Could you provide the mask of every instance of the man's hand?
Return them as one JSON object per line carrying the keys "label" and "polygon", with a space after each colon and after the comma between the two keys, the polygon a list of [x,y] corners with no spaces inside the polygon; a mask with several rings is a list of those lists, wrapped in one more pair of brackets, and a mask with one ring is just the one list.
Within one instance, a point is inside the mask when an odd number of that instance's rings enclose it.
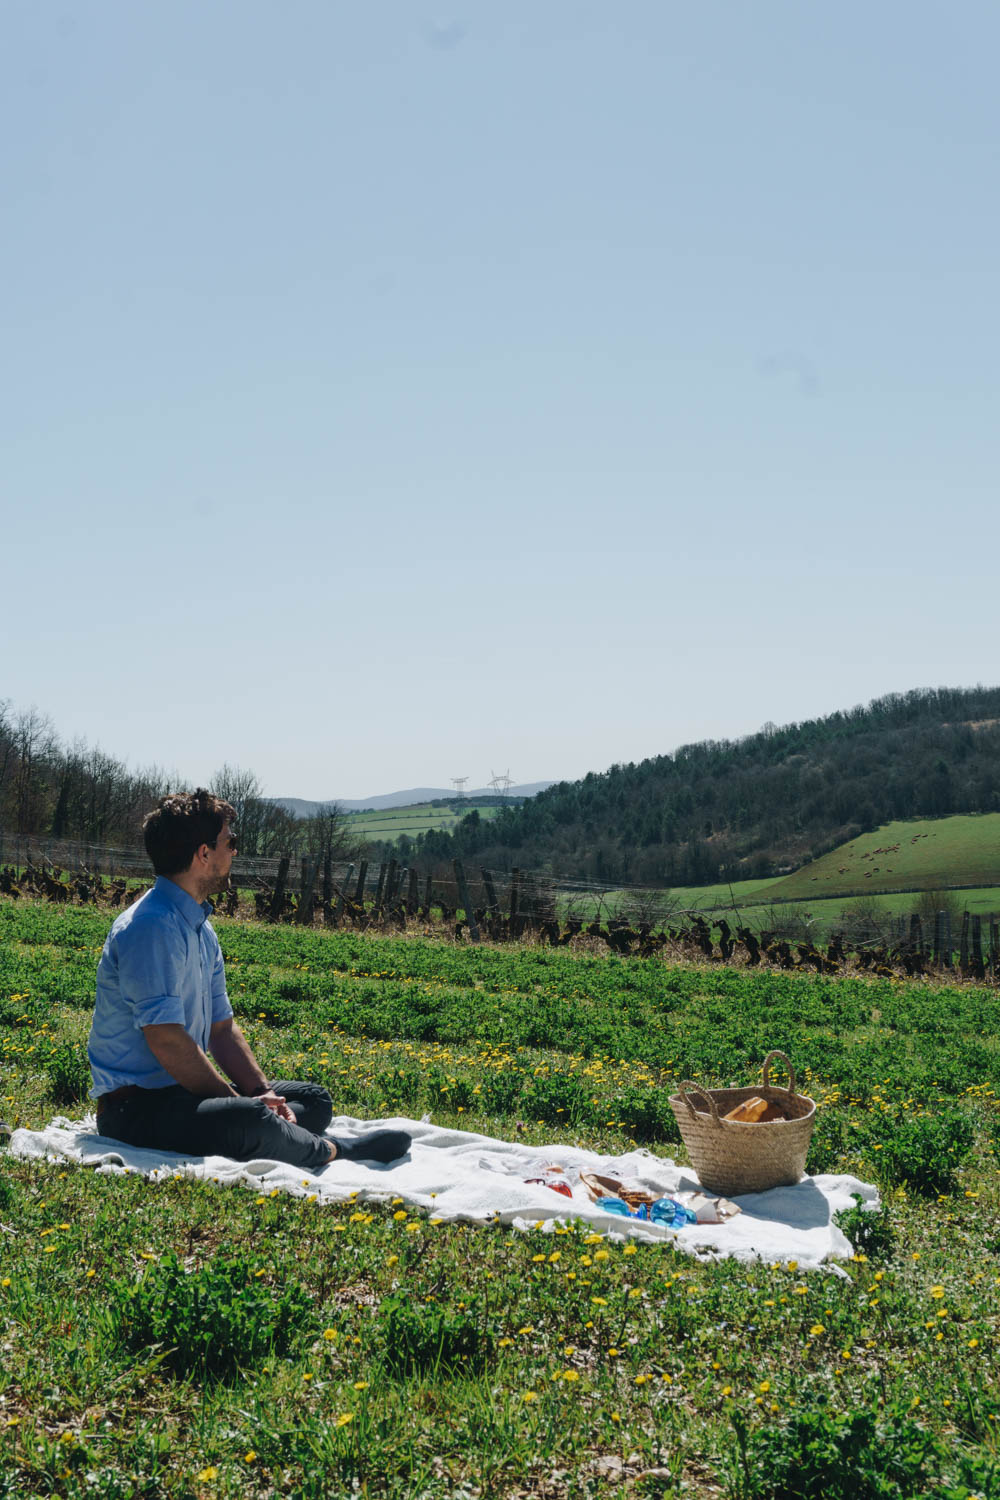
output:
{"label": "man's hand", "polygon": [[265,1092],[256,1096],[263,1102],[280,1118],[291,1124],[297,1123],[296,1117],[283,1096],[277,1095],[271,1088]]}

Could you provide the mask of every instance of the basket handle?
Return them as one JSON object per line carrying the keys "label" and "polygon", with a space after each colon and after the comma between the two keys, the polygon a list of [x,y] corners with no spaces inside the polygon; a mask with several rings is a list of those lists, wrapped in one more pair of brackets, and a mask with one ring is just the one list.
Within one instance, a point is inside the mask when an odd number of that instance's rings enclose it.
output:
{"label": "basket handle", "polygon": [[781,1051],[775,1048],[766,1057],[763,1064],[762,1086],[770,1087],[770,1064],[776,1059],[780,1059],[786,1067],[790,1080],[787,1093],[790,1100],[796,1093],[796,1077],[793,1065],[787,1055]]}
{"label": "basket handle", "polygon": [[711,1115],[716,1125],[721,1125],[717,1107],[712,1095],[690,1080],[684,1080],[678,1084],[678,1090],[692,1117],[697,1113],[686,1091],[690,1090],[706,1101]]}

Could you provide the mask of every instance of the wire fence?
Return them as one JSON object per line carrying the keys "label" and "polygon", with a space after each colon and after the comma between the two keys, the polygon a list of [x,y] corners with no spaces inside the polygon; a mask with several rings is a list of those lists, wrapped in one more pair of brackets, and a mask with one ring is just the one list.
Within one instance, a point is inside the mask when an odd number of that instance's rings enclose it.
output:
{"label": "wire fence", "polygon": [[[468,861],[467,894],[474,909],[510,911],[515,891],[522,910],[543,919],[621,920],[655,927],[684,922],[697,915],[713,918],[728,916],[743,924],[745,913],[754,908],[753,927],[787,927],[787,921],[777,920],[778,908],[803,905],[769,897],[763,904],[750,893],[738,901],[732,893],[713,900],[685,901],[686,893],[563,874],[546,869],[524,867],[508,870],[484,870]],[[326,881],[335,896],[341,893],[359,903],[384,900],[390,887],[411,906],[426,905],[427,869],[418,874],[396,860],[350,862],[334,858],[326,871],[314,855],[289,858],[238,855],[233,863],[232,882],[237,887],[261,892],[279,885],[291,896],[314,891],[318,899],[329,899],[329,890],[321,897]],[[0,864],[94,875],[115,879],[152,881],[154,876],[142,845],[120,846],[35,836],[11,836],[0,829]],[[434,903],[461,909],[466,903],[449,861],[431,870]],[[877,926],[888,937],[902,941],[910,917],[887,912]],[[824,894],[824,899],[858,900],[857,890]],[[911,894],[917,902],[920,893],[879,891],[878,895]],[[984,916],[988,925],[997,920],[992,912]],[[802,922],[802,935],[808,935],[811,924]]]}

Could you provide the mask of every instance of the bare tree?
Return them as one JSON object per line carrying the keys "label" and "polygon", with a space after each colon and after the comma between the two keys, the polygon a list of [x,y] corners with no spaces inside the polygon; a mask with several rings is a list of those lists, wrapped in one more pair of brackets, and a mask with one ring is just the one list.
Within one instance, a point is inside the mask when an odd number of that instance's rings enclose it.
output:
{"label": "bare tree", "polygon": [[212,776],[210,790],[234,806],[241,853],[250,858],[269,858],[298,852],[304,841],[300,822],[280,804],[263,796],[263,787],[255,773],[251,770],[225,764]]}
{"label": "bare tree", "polygon": [[259,822],[258,804],[263,803],[263,788],[256,775],[252,770],[230,765],[226,762],[211,778],[209,788],[212,793],[232,805],[235,811],[235,825],[239,832],[242,843],[249,843],[251,839],[250,824]]}
{"label": "bare tree", "polygon": [[306,851],[322,862],[328,857],[334,862],[354,862],[366,846],[366,841],[352,825],[351,820],[338,803],[332,802],[320,807],[312,817],[304,821],[304,843]]}
{"label": "bare tree", "polygon": [[27,835],[38,831],[44,824],[48,788],[46,772],[57,743],[51,721],[34,706],[18,713],[13,722],[14,752],[16,762],[13,787],[15,828],[18,835]]}

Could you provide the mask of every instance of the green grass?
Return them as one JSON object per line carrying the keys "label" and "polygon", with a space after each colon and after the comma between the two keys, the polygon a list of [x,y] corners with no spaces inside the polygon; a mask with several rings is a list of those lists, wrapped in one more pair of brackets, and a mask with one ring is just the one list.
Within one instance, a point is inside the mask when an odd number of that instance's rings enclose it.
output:
{"label": "green grass", "polygon": [[[661,1101],[677,1075],[750,1082],[770,1045],[784,1046],[821,1108],[809,1166],[883,1180],[886,1211],[851,1232],[866,1235],[844,1278],[731,1262],[700,1265],[665,1248],[602,1242],[572,1228],[556,1237],[434,1223],[389,1204],[333,1207],[174,1179],[151,1185],[52,1163],[0,1160],[0,1496],[341,1496],[574,1496],[634,1493],[683,1496],[1000,1496],[1000,1333],[997,1253],[1000,1062],[997,996],[970,986],[764,973],[520,948],[501,949],[219,922],[234,1004],[269,1072],[322,1079],[346,1113],[429,1113],[435,1122],[535,1142],[571,1141],[617,1153],[638,1139],[683,1160]],[[88,1029],[95,965],[109,915],[0,900],[0,1113],[30,1126],[81,1107],[55,1101],[53,1069],[65,1086]],[[206,1375],[171,1351],[184,1333],[213,1354]],[[199,1277],[200,1298],[178,1298],[178,1265]]]}
{"label": "green grass", "polygon": [[379,811],[364,811],[345,814],[345,821],[349,829],[373,840],[393,841],[405,834],[411,837],[432,830],[452,831],[464,817],[476,807],[482,820],[489,820],[495,817],[498,810],[496,804],[480,804],[471,798],[460,804],[436,805],[429,803]]}
{"label": "green grass", "polygon": [[[843,907],[858,896],[876,896],[886,913],[908,915],[914,908],[916,892],[956,889],[961,907],[984,916],[1000,912],[1000,813],[893,822],[845,844],[787,876],[695,887],[680,887],[647,894],[656,920],[661,912],[676,912],[678,921],[686,911],[729,912],[735,900],[740,919],[753,928],[798,929],[808,922],[815,933],[824,936],[837,927]],[[635,912],[642,907],[645,893],[613,890],[602,897],[564,896],[563,906],[591,919]]]}
{"label": "green grass", "polygon": [[758,901],[822,898],[826,895],[859,894],[964,887],[1000,886],[1000,813],[890,823],[845,844],[757,892]]}

